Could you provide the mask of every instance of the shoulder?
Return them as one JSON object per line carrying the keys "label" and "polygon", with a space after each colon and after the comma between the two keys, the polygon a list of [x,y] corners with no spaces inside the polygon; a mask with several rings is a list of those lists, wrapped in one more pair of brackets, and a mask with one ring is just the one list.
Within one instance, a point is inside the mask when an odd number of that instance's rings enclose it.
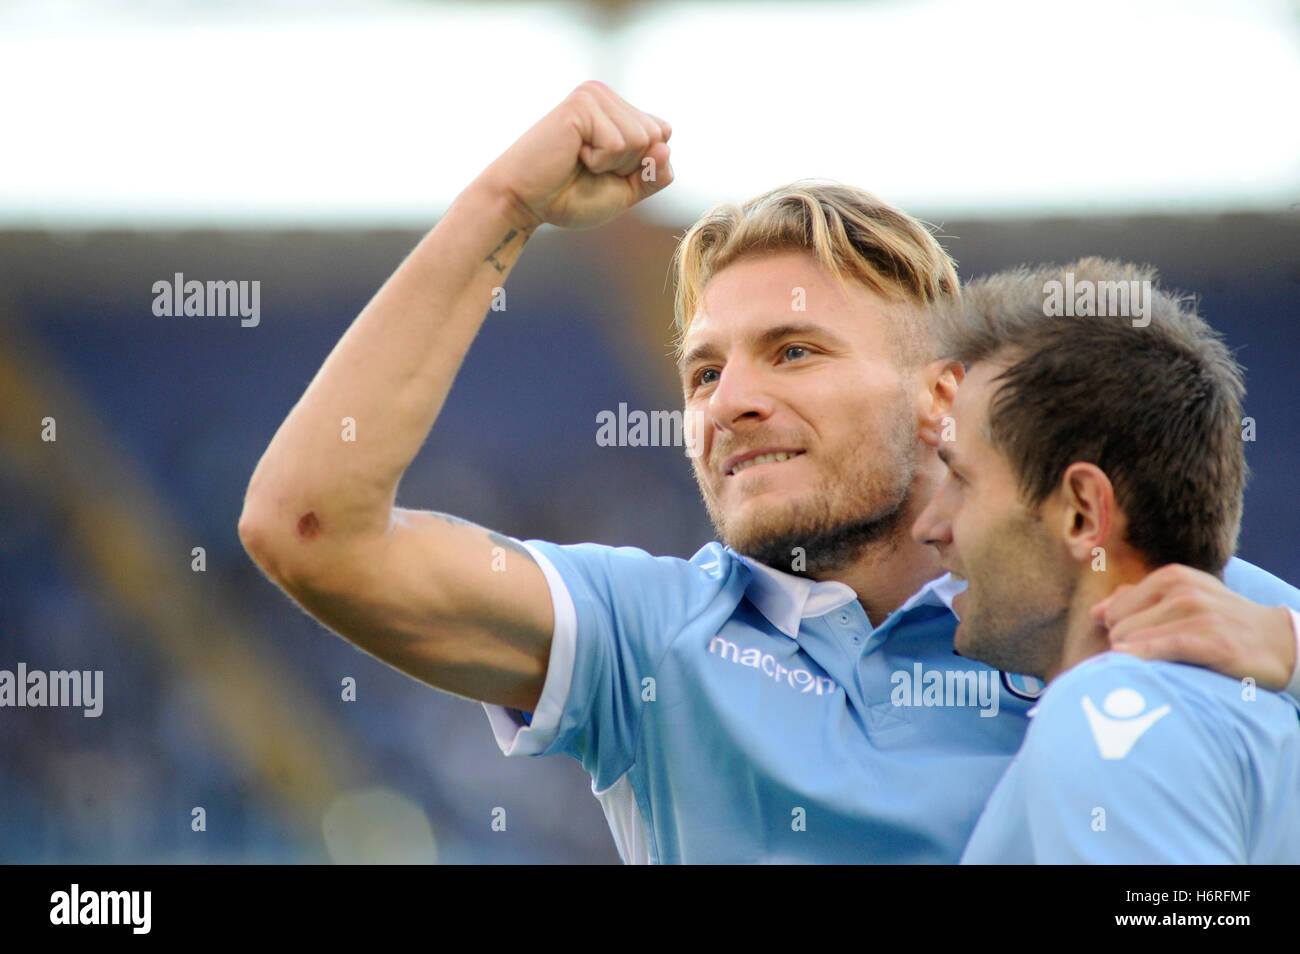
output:
{"label": "shoulder", "polygon": [[1228,588],[1254,602],[1267,606],[1284,605],[1300,611],[1300,590],[1274,575],[1246,561],[1233,557],[1224,568],[1224,583]]}
{"label": "shoulder", "polygon": [[1278,712],[1293,717],[1294,707],[1278,693],[1257,689],[1253,681],[1234,678],[1196,665],[1158,660],[1148,660],[1124,653],[1106,652],[1087,660],[1058,677],[1049,688],[1052,712],[1082,703],[1085,698],[1097,700],[1101,710],[1122,717],[1125,712],[1136,714],[1149,709],[1151,704],[1166,705],[1179,708],[1184,716],[1215,723],[1227,723],[1234,719]]}
{"label": "shoulder", "polygon": [[[1066,774],[1086,769],[1090,762],[1127,759],[1133,753],[1163,757],[1172,746],[1182,743],[1189,729],[1186,721],[1200,722],[1196,713],[1204,707],[1200,700],[1189,707],[1189,688],[1172,670],[1176,664],[1150,662],[1125,654],[1106,652],[1082,662],[1051,681],[1036,707],[1026,743],[1027,756],[1032,762]],[[1230,683],[1226,677],[1216,677]]]}
{"label": "shoulder", "polygon": [[1275,723],[1284,726],[1296,723],[1294,710],[1276,694],[1244,686],[1242,681],[1191,665],[1141,659],[1127,654],[1106,652],[1081,663],[1052,681],[1036,708],[1026,744],[1036,761],[1048,761],[1057,770],[1070,771],[1094,761],[1138,760],[1153,763],[1176,763],[1231,755],[1237,748],[1243,726]]}
{"label": "shoulder", "polygon": [[1126,653],[1104,652],[1085,660],[1058,676],[1044,694],[1043,702],[1053,709],[1059,708],[1067,699],[1077,701],[1086,695],[1097,695],[1125,689],[1149,693],[1155,698],[1170,701],[1171,697],[1184,694],[1220,694],[1228,687],[1237,686],[1237,680],[1191,665],[1144,659]]}
{"label": "shoulder", "polygon": [[689,609],[710,602],[725,591],[733,591],[737,601],[747,582],[749,570],[740,559],[716,542],[709,542],[688,559],[672,556],[657,556],[635,547],[615,547],[592,543],[563,544],[531,539],[522,542],[541,563],[544,573],[557,575],[575,601],[594,601],[608,604],[630,601],[653,603],[665,608]]}
{"label": "shoulder", "polygon": [[605,572],[611,574],[648,574],[664,580],[673,579],[696,583],[725,580],[729,575],[745,565],[716,541],[706,544],[689,559],[673,556],[654,555],[640,548],[629,546],[611,546],[589,542],[565,544],[535,539],[521,541],[529,550],[540,553],[553,563],[561,563],[592,572]]}

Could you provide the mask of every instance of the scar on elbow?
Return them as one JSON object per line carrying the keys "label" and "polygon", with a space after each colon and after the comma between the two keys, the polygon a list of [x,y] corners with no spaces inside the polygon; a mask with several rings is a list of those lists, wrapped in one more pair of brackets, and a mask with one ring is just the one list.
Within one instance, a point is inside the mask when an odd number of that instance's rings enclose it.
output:
{"label": "scar on elbow", "polygon": [[300,518],[297,527],[299,537],[305,540],[310,540],[315,538],[320,532],[321,527],[320,522],[315,513],[309,511]]}

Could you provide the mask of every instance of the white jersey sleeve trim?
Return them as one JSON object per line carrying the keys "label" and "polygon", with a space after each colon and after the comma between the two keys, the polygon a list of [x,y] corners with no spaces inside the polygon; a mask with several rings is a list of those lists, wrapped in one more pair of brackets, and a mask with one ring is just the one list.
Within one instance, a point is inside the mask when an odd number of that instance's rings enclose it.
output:
{"label": "white jersey sleeve trim", "polygon": [[624,774],[612,785],[604,791],[596,791],[594,781],[592,789],[604,812],[621,859],[626,864],[647,865],[651,863],[645,822],[640,812],[628,775]]}
{"label": "white jersey sleeve trim", "polygon": [[530,725],[526,724],[519,710],[499,705],[483,703],[498,746],[506,756],[540,754],[548,748],[555,738],[571,688],[576,654],[577,629],[576,610],[571,596],[562,578],[551,562],[538,549],[521,542],[542,570],[550,590],[554,616],[554,628],[543,690]]}

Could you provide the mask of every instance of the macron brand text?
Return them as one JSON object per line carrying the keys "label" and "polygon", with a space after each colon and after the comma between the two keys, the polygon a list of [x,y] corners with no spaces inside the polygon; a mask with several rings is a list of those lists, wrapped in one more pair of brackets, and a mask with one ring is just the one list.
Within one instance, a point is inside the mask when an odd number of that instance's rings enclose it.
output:
{"label": "macron brand text", "polygon": [[783,683],[803,693],[814,693],[819,696],[835,692],[836,683],[828,677],[816,675],[803,668],[789,669],[776,661],[775,657],[756,648],[744,648],[720,636],[716,636],[709,642],[708,651],[712,654],[719,655],[722,659],[758,670],[779,684]]}

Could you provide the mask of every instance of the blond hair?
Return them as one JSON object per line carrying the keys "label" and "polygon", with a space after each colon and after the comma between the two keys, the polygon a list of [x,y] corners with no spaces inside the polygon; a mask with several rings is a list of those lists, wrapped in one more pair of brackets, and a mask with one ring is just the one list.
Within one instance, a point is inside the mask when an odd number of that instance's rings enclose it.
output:
{"label": "blond hair", "polygon": [[678,356],[709,279],[742,256],[759,252],[810,251],[842,288],[852,278],[892,303],[914,306],[898,310],[899,318],[890,329],[899,357],[907,365],[938,356],[942,338],[941,319],[930,314],[961,307],[960,283],[952,260],[923,223],[861,189],[837,183],[803,180],[765,193],[741,205],[726,203],[711,209],[686,232],[674,253],[676,345]]}

